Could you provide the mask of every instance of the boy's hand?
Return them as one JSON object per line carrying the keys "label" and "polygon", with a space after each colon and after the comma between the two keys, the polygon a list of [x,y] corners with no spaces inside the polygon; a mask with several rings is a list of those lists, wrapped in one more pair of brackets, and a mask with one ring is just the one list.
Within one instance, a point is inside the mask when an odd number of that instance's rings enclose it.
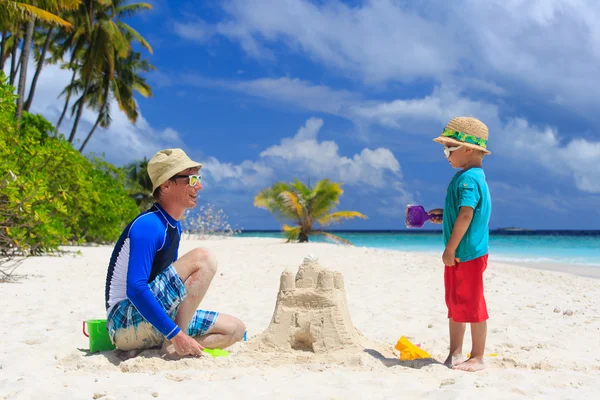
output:
{"label": "boy's hand", "polygon": [[447,248],[446,248],[442,256],[442,259],[445,266],[454,266],[456,263],[455,250],[451,250]]}
{"label": "boy's hand", "polygon": [[433,217],[429,221],[436,224],[441,224],[443,220],[443,211],[445,211],[441,208],[437,208],[437,209],[430,210],[427,214]]}

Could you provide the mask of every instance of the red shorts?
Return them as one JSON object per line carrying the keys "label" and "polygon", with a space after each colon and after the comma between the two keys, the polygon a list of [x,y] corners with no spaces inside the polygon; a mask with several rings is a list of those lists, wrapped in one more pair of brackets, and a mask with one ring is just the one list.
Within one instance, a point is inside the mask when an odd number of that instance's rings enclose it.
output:
{"label": "red shorts", "polygon": [[488,319],[488,315],[487,308],[484,296],[483,273],[487,266],[488,254],[478,258],[464,262],[458,262],[453,266],[445,266],[444,278],[445,288],[445,298],[448,311],[448,317],[457,322],[475,323],[482,322]]}

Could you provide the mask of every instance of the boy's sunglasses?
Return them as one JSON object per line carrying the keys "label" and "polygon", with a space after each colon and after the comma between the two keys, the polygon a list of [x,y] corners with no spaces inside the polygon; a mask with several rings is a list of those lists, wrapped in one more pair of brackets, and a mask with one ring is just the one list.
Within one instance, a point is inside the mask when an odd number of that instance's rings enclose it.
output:
{"label": "boy's sunglasses", "polygon": [[199,173],[198,175],[176,175],[172,177],[172,179],[183,178],[188,178],[188,184],[193,187],[202,182],[202,177]]}
{"label": "boy's sunglasses", "polygon": [[449,157],[451,152],[455,151],[463,147],[462,145],[458,145],[460,146],[452,147],[444,147],[444,153],[446,158],[448,158]]}

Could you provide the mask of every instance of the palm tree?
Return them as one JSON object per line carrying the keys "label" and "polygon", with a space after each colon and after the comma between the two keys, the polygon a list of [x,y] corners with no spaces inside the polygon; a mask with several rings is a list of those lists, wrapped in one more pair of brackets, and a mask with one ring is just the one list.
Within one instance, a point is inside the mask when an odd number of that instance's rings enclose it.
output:
{"label": "palm tree", "polygon": [[138,74],[138,70],[146,72],[156,68],[146,60],[141,59],[141,53],[137,52],[132,52],[125,58],[118,58],[115,65],[115,70],[112,79],[108,71],[104,71],[102,80],[98,85],[94,85],[90,88],[88,101],[91,107],[98,112],[97,120],[78,151],[82,152],[98,126],[104,128],[108,128],[112,120],[110,113],[110,107],[113,99],[117,101],[119,107],[126,115],[131,123],[136,123],[138,116],[138,108],[133,96],[135,90],[144,97],[152,97],[152,90],[143,77]]}
{"label": "palm tree", "polygon": [[290,220],[295,222],[297,226],[283,225],[283,231],[288,241],[297,240],[301,242],[308,242],[309,235],[322,235],[335,241],[350,244],[349,241],[324,231],[312,229],[315,222],[324,227],[333,223],[339,222],[343,219],[361,218],[366,219],[367,217],[358,211],[339,211],[330,213],[339,203],[339,199],[343,192],[341,184],[325,179],[318,182],[314,188],[307,186],[295,178],[293,183],[278,182],[260,192],[254,199],[254,206],[266,209],[283,221]]}
{"label": "palm tree", "polygon": [[48,61],[46,58],[48,52],[51,44],[54,39],[54,33],[55,29],[54,25],[49,27],[44,27],[36,32],[35,31],[33,40],[34,46],[34,59],[37,61],[36,68],[27,99],[24,105],[24,110],[29,111],[31,107],[37,83],[43,67]]}
{"label": "palm tree", "polygon": [[[102,2],[95,2],[91,0],[86,0],[79,9],[79,17],[84,21],[85,33],[73,39],[76,47],[81,39],[86,42],[85,49],[82,55],[80,77],[84,83],[81,97],[77,107],[73,126],[69,138],[70,143],[74,140],[83,110],[88,100],[88,94],[94,82],[103,74],[108,74],[108,81],[112,81],[115,72],[115,68],[118,58],[126,58],[131,50],[132,40],[136,40],[152,54],[152,49],[147,41],[136,31],[122,21],[123,17],[132,15],[144,9],[152,9],[151,5],[145,3],[125,4],[125,0],[106,0]],[[104,85],[111,85],[106,81]]]}
{"label": "palm tree", "polygon": [[129,192],[129,196],[133,198],[142,212],[147,209],[152,205],[154,201],[152,193],[153,185],[147,171],[148,159],[144,158],[143,160],[135,161],[123,167],[127,179],[126,186]]}
{"label": "palm tree", "polygon": [[[17,124],[19,123],[23,109],[27,68],[36,19],[38,19],[49,24],[54,24],[68,28],[72,25],[53,13],[78,7],[81,0],[34,0],[18,1],[2,0],[0,3],[0,26],[4,27],[16,21],[18,21],[26,24],[24,40],[21,53],[20,62],[20,72],[18,86],[18,93],[16,115]],[[13,50],[13,58],[15,53]]]}

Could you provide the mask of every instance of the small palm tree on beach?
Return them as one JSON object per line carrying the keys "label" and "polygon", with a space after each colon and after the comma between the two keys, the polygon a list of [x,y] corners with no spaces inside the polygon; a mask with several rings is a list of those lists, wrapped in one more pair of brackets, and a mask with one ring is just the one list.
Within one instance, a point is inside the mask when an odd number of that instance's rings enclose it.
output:
{"label": "small palm tree on beach", "polygon": [[321,235],[338,242],[351,244],[349,241],[322,230],[313,229],[316,222],[322,227],[339,222],[344,219],[360,218],[364,219],[368,218],[358,211],[343,211],[331,212],[339,203],[339,199],[343,192],[341,184],[325,179],[318,182],[313,188],[295,179],[292,183],[278,182],[258,193],[254,200],[254,206],[268,210],[277,218],[283,221],[293,221],[297,226],[291,226],[284,223],[282,229],[289,242],[295,240],[308,243],[309,235]]}

